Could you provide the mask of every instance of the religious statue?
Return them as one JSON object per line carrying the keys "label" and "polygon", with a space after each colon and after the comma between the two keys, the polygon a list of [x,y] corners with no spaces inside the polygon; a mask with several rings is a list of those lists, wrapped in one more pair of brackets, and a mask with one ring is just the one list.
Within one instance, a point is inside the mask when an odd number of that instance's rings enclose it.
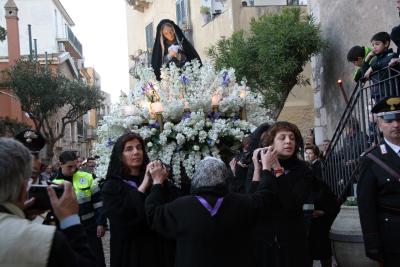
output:
{"label": "religious statue", "polygon": [[168,65],[174,63],[178,68],[183,67],[186,62],[190,62],[191,60],[196,59],[201,63],[201,60],[198,54],[190,42],[187,40],[182,31],[174,22],[168,19],[164,19],[158,24],[157,28],[156,37],[153,48],[152,53],[151,65],[157,78],[157,80],[161,80],[161,74],[160,69],[164,64]]}

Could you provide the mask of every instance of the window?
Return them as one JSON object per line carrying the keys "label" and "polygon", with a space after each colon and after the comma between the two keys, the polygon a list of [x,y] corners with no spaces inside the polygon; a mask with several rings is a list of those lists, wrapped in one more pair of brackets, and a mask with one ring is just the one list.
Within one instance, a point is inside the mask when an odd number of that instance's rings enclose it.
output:
{"label": "window", "polygon": [[288,0],[287,3],[289,5],[299,5],[299,0]]}
{"label": "window", "polygon": [[187,19],[187,14],[186,9],[187,3],[186,5],[186,0],[177,0],[176,3],[176,11],[177,23],[180,28],[182,28],[183,25]]}
{"label": "window", "polygon": [[153,25],[153,23],[149,23],[145,28],[146,36],[146,38],[147,57],[148,67],[151,61],[152,51],[152,49],[154,45]]}

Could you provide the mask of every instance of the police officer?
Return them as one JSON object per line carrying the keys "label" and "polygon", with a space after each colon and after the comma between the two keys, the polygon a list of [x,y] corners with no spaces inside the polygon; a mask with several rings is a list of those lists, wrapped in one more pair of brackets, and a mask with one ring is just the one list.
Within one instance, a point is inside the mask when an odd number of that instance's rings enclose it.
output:
{"label": "police officer", "polygon": [[384,99],[377,103],[370,112],[377,115],[379,128],[383,135],[384,139],[379,145],[367,151],[363,156],[363,163],[357,189],[360,218],[366,252],[366,255],[373,260],[383,263],[385,267],[396,267],[400,266],[400,155],[400,96],[392,96]]}
{"label": "police officer", "polygon": [[39,154],[45,145],[45,141],[43,137],[40,133],[33,130],[28,129],[18,133],[15,137],[15,139],[22,143],[26,147],[29,149],[32,155],[32,173],[31,177],[30,184],[47,184],[45,180],[40,176],[42,163]]}
{"label": "police officer", "polygon": [[102,201],[100,191],[91,174],[77,169],[77,156],[75,152],[71,151],[65,151],[60,154],[59,158],[61,165],[60,170],[50,180],[54,183],[61,184],[65,181],[71,182],[75,191],[79,205],[79,213],[80,219],[87,233],[89,244],[96,257],[97,266],[101,267],[105,265],[104,255],[101,238],[104,236],[107,223],[102,211]]}

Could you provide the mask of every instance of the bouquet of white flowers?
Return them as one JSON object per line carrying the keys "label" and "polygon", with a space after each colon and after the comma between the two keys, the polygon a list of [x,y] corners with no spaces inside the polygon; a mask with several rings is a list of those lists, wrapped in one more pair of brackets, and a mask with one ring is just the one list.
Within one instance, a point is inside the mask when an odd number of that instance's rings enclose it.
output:
{"label": "bouquet of white flowers", "polygon": [[141,68],[138,72],[140,78],[136,81],[136,87],[126,96],[122,97],[109,116],[105,116],[100,126],[97,130],[98,142],[95,146],[93,153],[100,156],[97,173],[101,178],[105,176],[113,142],[126,131],[138,132],[146,142],[146,150],[151,160],[158,159],[171,166],[175,180],[179,184],[183,173],[189,177],[193,175],[196,165],[203,157],[211,155],[217,157],[221,157],[221,153],[234,153],[240,149],[241,140],[262,122],[272,121],[267,115],[268,111],[261,106],[260,96],[250,91],[245,82],[237,83],[233,68],[217,72],[210,64],[206,63],[202,66],[196,61],[192,61],[180,69],[172,65],[161,70],[162,81],[158,82],[151,68]]}

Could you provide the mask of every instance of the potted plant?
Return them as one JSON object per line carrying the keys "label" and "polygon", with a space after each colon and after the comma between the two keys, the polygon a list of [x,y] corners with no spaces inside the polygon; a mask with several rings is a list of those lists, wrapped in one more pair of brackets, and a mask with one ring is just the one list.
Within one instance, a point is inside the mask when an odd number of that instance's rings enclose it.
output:
{"label": "potted plant", "polygon": [[206,23],[210,21],[211,17],[210,11],[210,7],[206,6],[201,6],[200,8],[200,12],[202,15],[204,23]]}
{"label": "potted plant", "polygon": [[345,203],[341,207],[340,213],[337,216],[331,227],[330,236],[334,256],[340,267],[377,267],[380,265],[365,256],[365,252],[358,210],[357,201],[356,197],[348,197]]}

